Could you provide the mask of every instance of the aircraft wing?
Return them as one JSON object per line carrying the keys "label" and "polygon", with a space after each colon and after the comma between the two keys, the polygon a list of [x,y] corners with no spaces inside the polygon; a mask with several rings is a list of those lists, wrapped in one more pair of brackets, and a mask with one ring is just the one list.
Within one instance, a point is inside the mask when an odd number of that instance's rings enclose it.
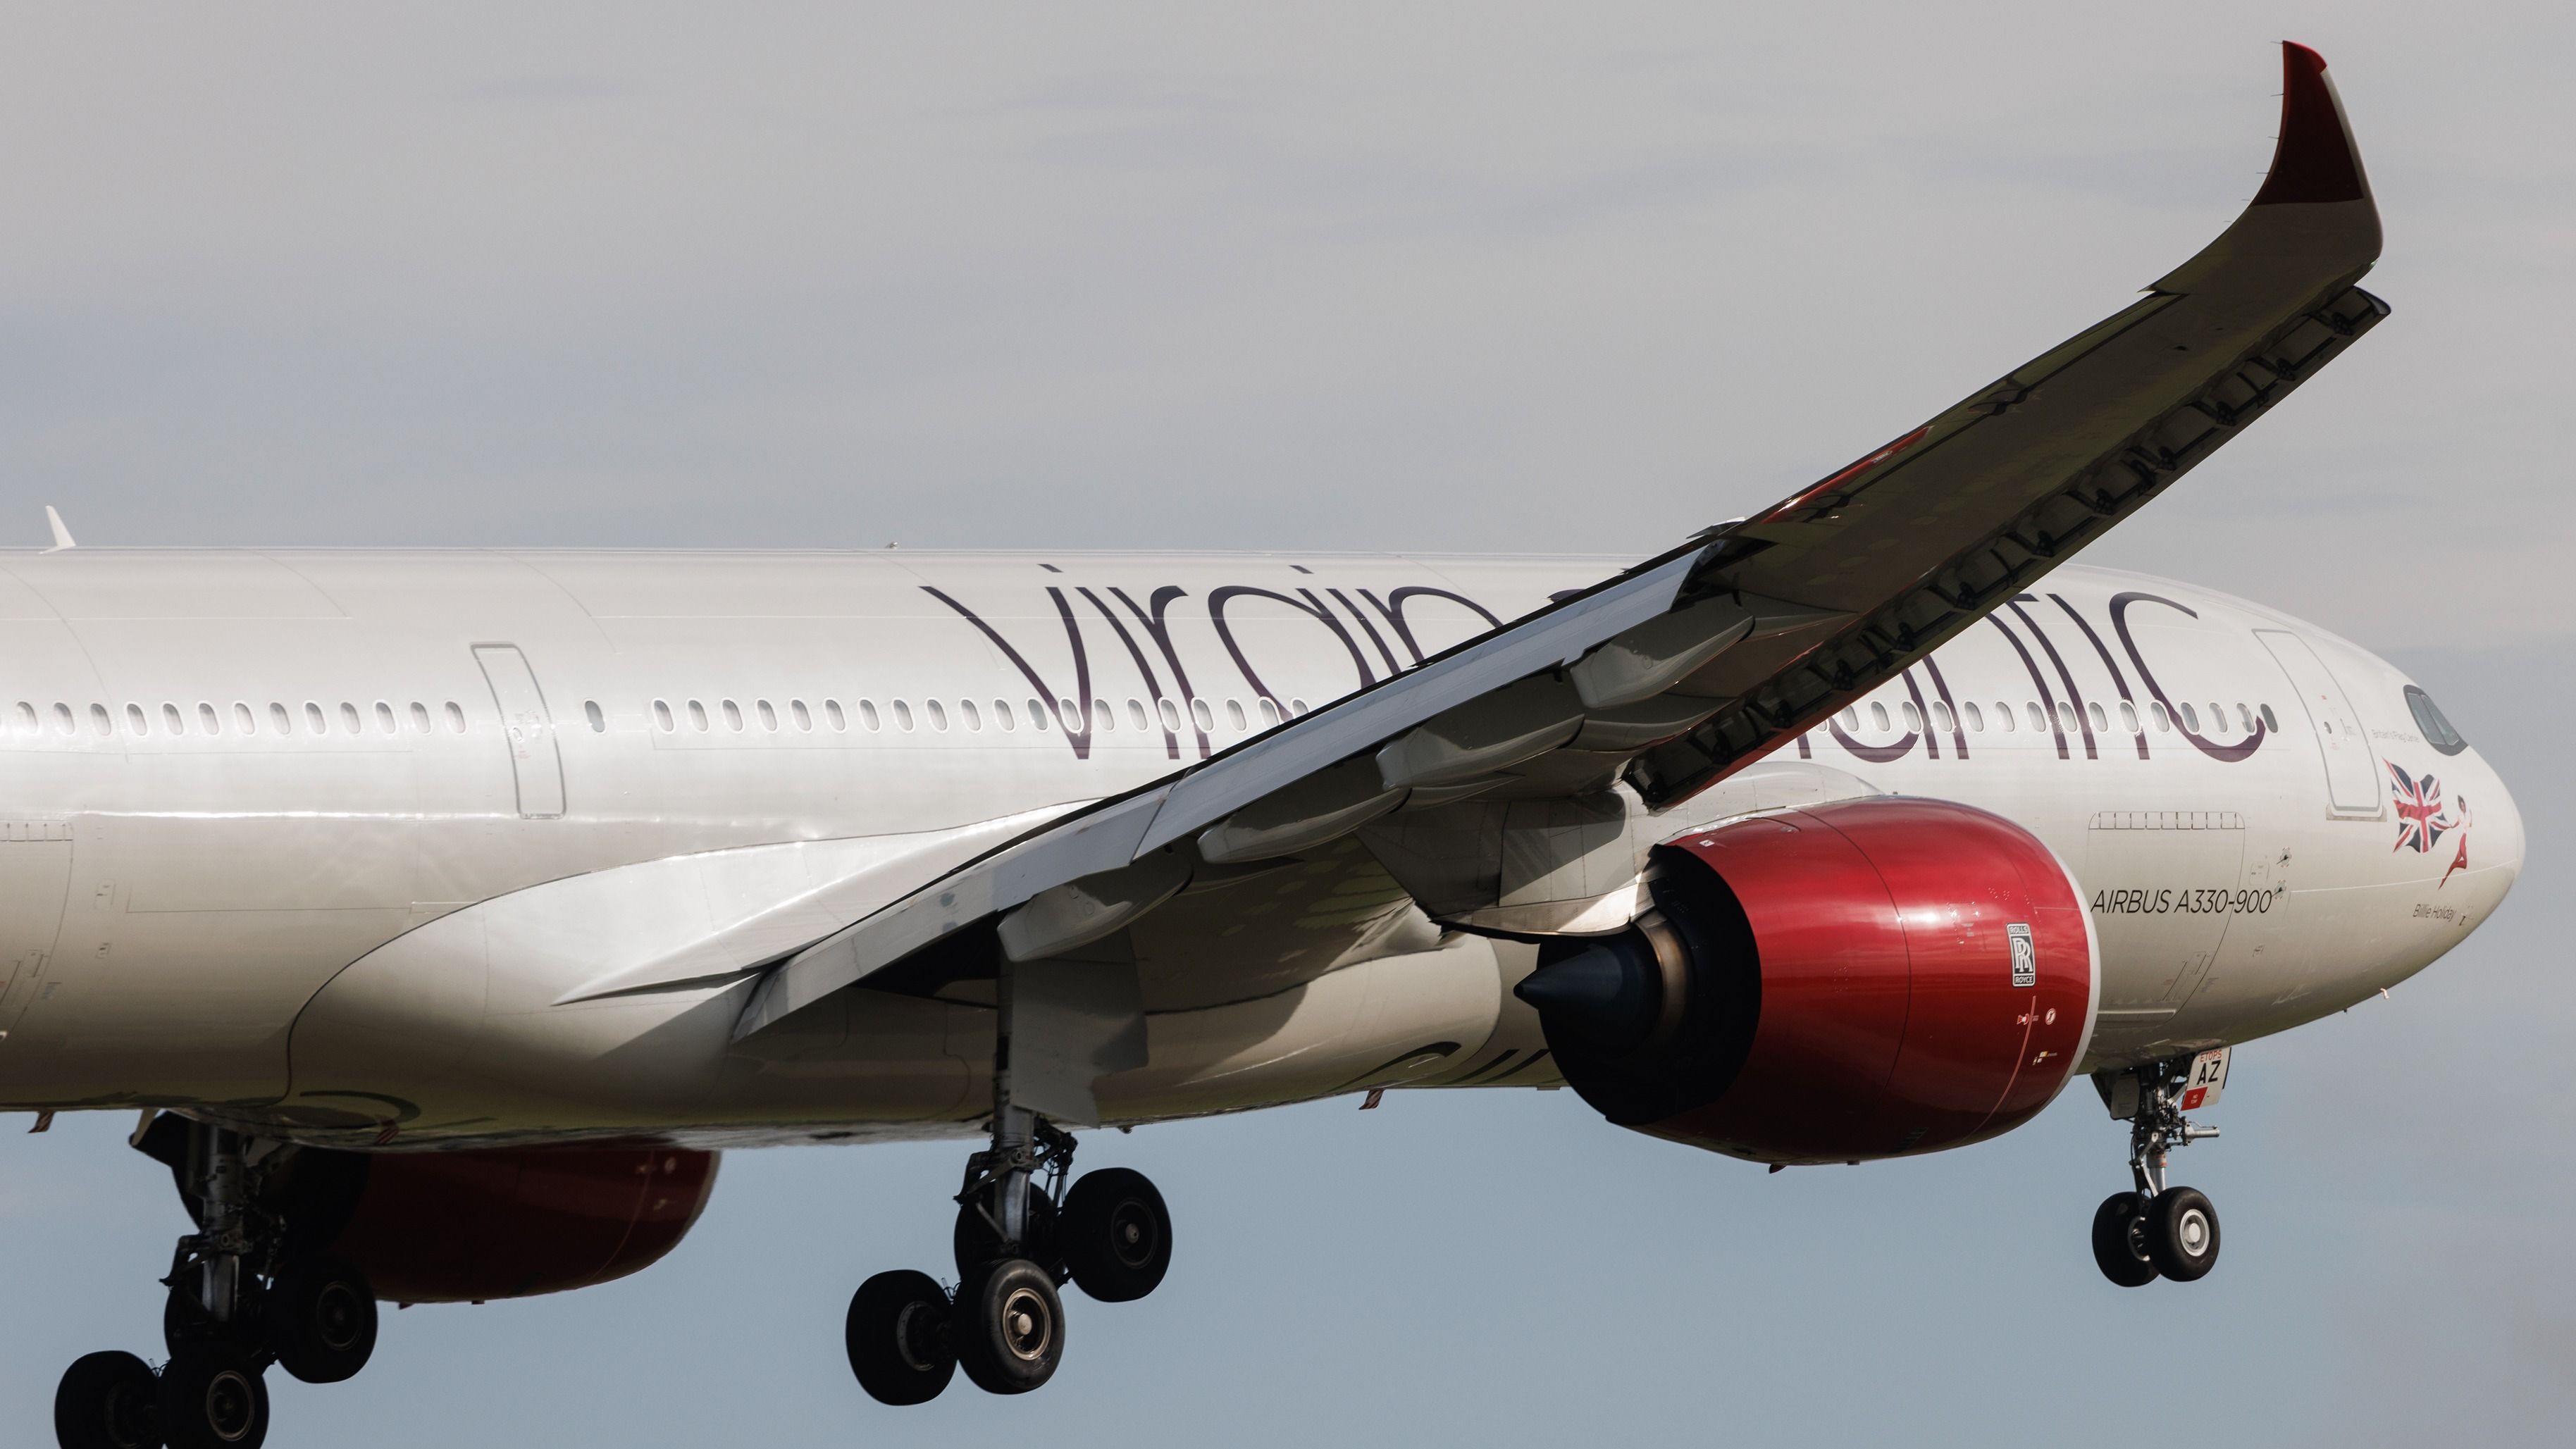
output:
{"label": "aircraft wing", "polygon": [[[1752,517],[1706,530],[1614,577],[1169,776],[1028,831],[793,956],[770,971],[743,1011],[737,1039],[967,929],[990,929],[1011,961],[1058,959],[1142,920],[1192,884],[1363,836],[1434,920],[1471,917],[1475,891],[1443,901],[1437,860],[1400,869],[1393,857],[1438,850],[1438,831],[1389,834],[1385,825],[1503,801],[1535,806],[1559,836],[1615,814],[1687,828],[1679,806],[1893,677],[2142,506],[2290,393],[2388,312],[2356,284],[2380,250],[2380,222],[2337,95],[2316,52],[2286,44],[2282,127],[2269,176],[2247,209],[2217,239],[2130,305],[1846,467]],[[1557,930],[1601,928],[1580,911],[1551,916]],[[1511,849],[1462,834],[1462,850]]]}

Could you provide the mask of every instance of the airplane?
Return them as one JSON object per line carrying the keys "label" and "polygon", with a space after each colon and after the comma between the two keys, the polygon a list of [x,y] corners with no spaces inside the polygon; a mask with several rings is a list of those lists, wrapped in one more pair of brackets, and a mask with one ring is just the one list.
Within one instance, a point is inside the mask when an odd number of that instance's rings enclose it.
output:
{"label": "airplane", "polygon": [[481,1301],[569,1290],[639,1271],[670,1251],[705,1208],[725,1148],[934,1139],[967,1142],[949,1263],[857,1284],[844,1343],[858,1385],[884,1404],[1042,1387],[1067,1342],[1066,1285],[1112,1304],[1150,1296],[1171,1266],[1175,1226],[1156,1185],[1121,1166],[1072,1174],[1078,1133],[1395,1089],[1571,1089],[1612,1124],[1772,1169],[1943,1152],[2011,1131],[2084,1079],[2128,1135],[2130,1177],[2090,1221],[2100,1271],[2123,1286],[2202,1278],[2221,1250],[2216,1206],[2170,1176],[2243,1044],[2335,1013],[2425,969],[2495,911],[2521,869],[2523,828],[2498,774],[2402,671],[2321,627],[2207,588],[2068,562],[2366,335],[2389,309],[2357,285],[2381,245],[2371,191],[2322,58],[2289,44],[2278,147],[2260,192],[2218,239],[2107,319],[1769,509],[1693,532],[1651,559],[1248,553],[149,550],[56,546],[0,558],[0,1109],[137,1113],[132,1145],[167,1168],[194,1222],[168,1269],[162,1367],[121,1351],[74,1361],[53,1405],[65,1449],[258,1445],[269,1427],[266,1370],[335,1383],[370,1362],[379,1304]]}

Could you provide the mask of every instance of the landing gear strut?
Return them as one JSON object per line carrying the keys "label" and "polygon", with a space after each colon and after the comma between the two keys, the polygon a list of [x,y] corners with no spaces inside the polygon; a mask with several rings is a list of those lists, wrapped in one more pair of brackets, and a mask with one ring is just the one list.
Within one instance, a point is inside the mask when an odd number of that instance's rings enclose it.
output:
{"label": "landing gear strut", "polygon": [[308,1382],[335,1382],[352,1376],[366,1363],[376,1340],[375,1300],[363,1275],[345,1261],[302,1249],[283,1220],[263,1204],[262,1188],[281,1159],[279,1144],[260,1142],[228,1129],[164,1114],[149,1125],[136,1144],[170,1167],[199,1230],[178,1240],[168,1277],[163,1329],[169,1360],[157,1375],[132,1353],[89,1354],[73,1364],[60,1382],[54,1407],[58,1442],[68,1449],[258,1449],[267,1431],[270,1410],[263,1375],[271,1363]]}
{"label": "landing gear strut", "polygon": [[2195,1125],[2184,1116],[2185,1101],[2199,1102],[2192,1085],[2207,1078],[2213,1057],[2218,1079],[2224,1081],[2225,1053],[2204,1053],[2096,1075],[2096,1084],[2115,1117],[2126,1116],[2131,1124],[2131,1165],[2134,1189],[2107,1197],[2094,1216],[2091,1238],[2097,1264],[2109,1282],[2126,1287],[2142,1286],[2162,1276],[2182,1283],[2204,1277],[2216,1263],[2220,1244],[2219,1219],[2208,1196],[2192,1188],[2167,1184],[2168,1152],[2189,1142],[2220,1136],[2218,1128]]}
{"label": "landing gear strut", "polygon": [[1134,1301],[1149,1294],[1169,1269],[1171,1224],[1162,1197],[1147,1178],[1129,1169],[1106,1169],[1067,1184],[1075,1148],[1074,1137],[1010,1098],[1011,974],[1006,966],[999,982],[994,1106],[988,1147],[967,1159],[952,1242],[960,1280],[953,1294],[924,1273],[901,1271],[876,1274],[855,1293],[845,1322],[846,1346],[853,1372],[870,1397],[892,1405],[924,1403],[942,1391],[957,1368],[987,1392],[1018,1395],[1044,1385],[1060,1364],[1067,1332],[1060,1287],[1070,1280],[1100,1302]]}

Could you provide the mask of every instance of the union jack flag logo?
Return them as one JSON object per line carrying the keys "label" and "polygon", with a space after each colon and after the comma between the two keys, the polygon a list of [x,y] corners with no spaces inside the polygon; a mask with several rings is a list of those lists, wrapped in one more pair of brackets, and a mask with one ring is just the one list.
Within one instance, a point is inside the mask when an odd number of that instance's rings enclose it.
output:
{"label": "union jack flag logo", "polygon": [[2444,833],[2463,824],[2449,813],[2439,782],[2429,773],[2416,780],[2405,769],[2392,762],[2385,762],[2391,774],[2399,833],[2392,850],[2410,848],[2420,853],[2429,853]]}

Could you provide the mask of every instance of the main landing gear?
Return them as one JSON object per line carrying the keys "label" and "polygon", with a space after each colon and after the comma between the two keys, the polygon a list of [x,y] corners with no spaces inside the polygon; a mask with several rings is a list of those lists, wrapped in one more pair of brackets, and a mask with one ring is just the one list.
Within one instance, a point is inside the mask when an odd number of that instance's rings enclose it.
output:
{"label": "main landing gear", "polygon": [[860,1285],[844,1322],[846,1347],[853,1373],[868,1394],[887,1405],[918,1404],[937,1396],[960,1368],[977,1387],[996,1394],[1022,1394],[1046,1384],[1062,1360],[1067,1331],[1060,1288],[1069,1281],[1098,1301],[1123,1302],[1144,1298],[1161,1282],[1169,1266],[1172,1238],[1169,1214],[1160,1194],[1144,1175],[1125,1168],[1094,1171],[1066,1186],[1075,1149],[1074,1138],[1010,1098],[1010,974],[1001,983],[991,1144],[967,1162],[952,1239],[958,1279],[953,1293],[925,1272],[881,1272]]}
{"label": "main landing gear", "polygon": [[927,1273],[905,1270],[878,1273],[859,1286],[845,1318],[845,1343],[852,1370],[865,1391],[884,1404],[918,1404],[937,1396],[960,1368],[977,1387],[996,1394],[1022,1394],[1046,1384],[1061,1361],[1067,1333],[1060,1288],[1069,1281],[1097,1301],[1124,1302],[1143,1298],[1158,1286],[1169,1267],[1172,1225],[1160,1194],[1144,1175],[1121,1167],[1091,1172],[1064,1188],[1075,1146],[1071,1136],[1017,1108],[997,1113],[992,1147],[969,1158],[953,1239],[958,1279],[953,1293]]}
{"label": "main landing gear", "polygon": [[2109,1281],[2123,1287],[2140,1287],[2161,1277],[2180,1282],[2195,1281],[2210,1272],[2217,1260],[2221,1239],[2218,1215],[2208,1197],[2196,1189],[2166,1183],[2169,1149],[2219,1135],[2218,1128],[2193,1125],[2183,1114],[2182,1103],[2193,1075],[2194,1058],[2179,1058],[2114,1073],[2097,1074],[2096,1082],[2115,1117],[2126,1115],[2131,1123],[2131,1156],[2134,1190],[2113,1195],[2101,1203],[2092,1219],[2091,1242],[2098,1267]]}
{"label": "main landing gear", "polygon": [[365,1366],[377,1338],[375,1300],[363,1276],[345,1261],[306,1249],[283,1221],[261,1207],[260,1182],[273,1159],[239,1133],[166,1115],[154,1121],[138,1145],[171,1165],[199,1230],[179,1240],[168,1278],[163,1327],[168,1359],[157,1374],[140,1357],[124,1352],[95,1352],[74,1362],[61,1379],[54,1404],[57,1439],[64,1449],[258,1449],[268,1429],[269,1403],[263,1374],[272,1363],[307,1383],[338,1382]]}

